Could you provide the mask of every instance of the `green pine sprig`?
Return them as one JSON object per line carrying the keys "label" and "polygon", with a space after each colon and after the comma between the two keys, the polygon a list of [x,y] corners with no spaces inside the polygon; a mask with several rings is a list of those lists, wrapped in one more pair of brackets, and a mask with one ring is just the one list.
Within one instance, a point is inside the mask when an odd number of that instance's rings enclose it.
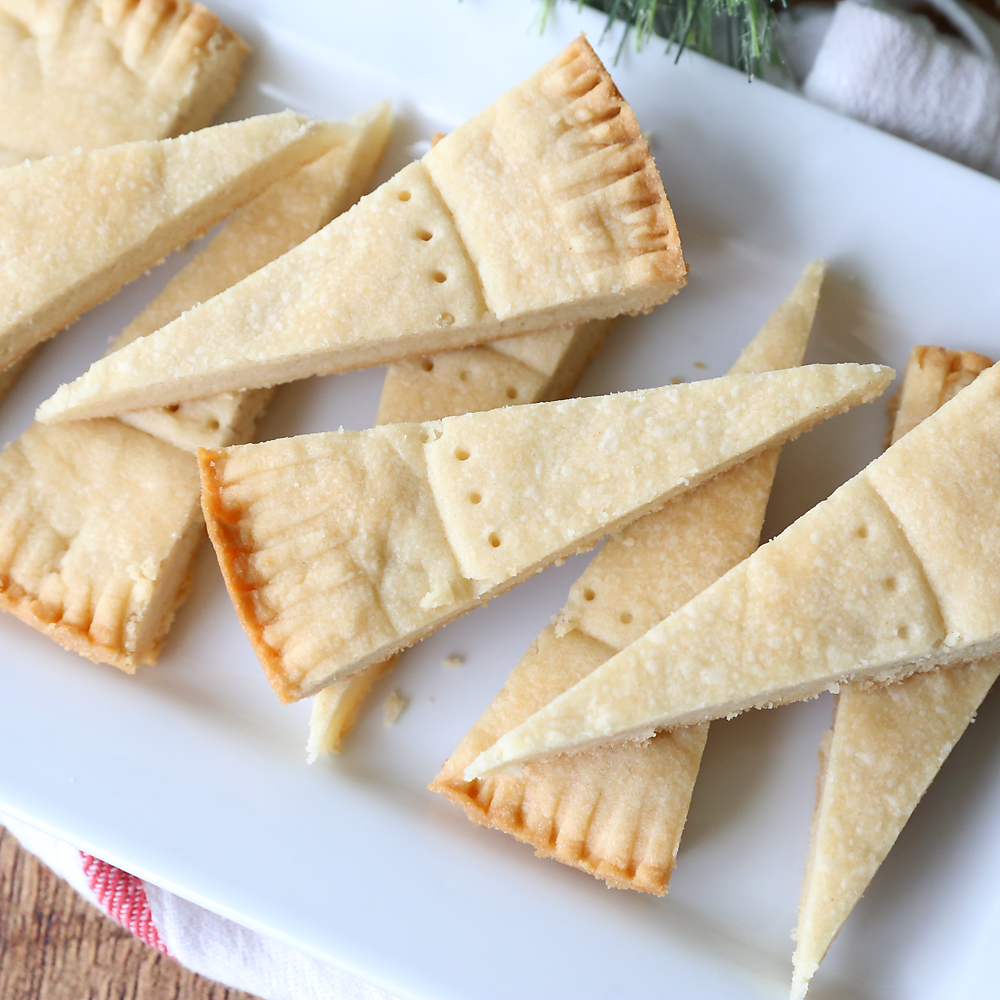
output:
{"label": "green pine sprig", "polygon": [[[667,40],[667,51],[674,52],[678,59],[687,47],[719,59],[743,70],[751,77],[758,75],[765,64],[780,61],[774,42],[774,33],[777,11],[785,7],[787,0],[578,0],[578,6],[584,3],[609,14],[605,35],[617,24],[623,24],[619,54],[629,38],[633,38],[637,48],[642,49],[655,35]],[[543,0],[542,30],[556,0]]]}

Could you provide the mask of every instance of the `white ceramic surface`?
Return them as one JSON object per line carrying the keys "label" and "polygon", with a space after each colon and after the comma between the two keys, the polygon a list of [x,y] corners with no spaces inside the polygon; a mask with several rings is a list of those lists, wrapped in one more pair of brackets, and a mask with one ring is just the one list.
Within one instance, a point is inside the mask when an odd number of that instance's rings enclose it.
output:
{"label": "white ceramic surface", "polygon": [[[193,591],[160,664],[132,678],[68,654],[7,615],[0,625],[0,806],[160,885],[343,966],[407,1000],[589,1000],[648,997],[729,1000],[786,995],[797,893],[808,837],[818,741],[829,720],[829,697],[714,726],[671,893],[665,900],[614,891],[469,821],[423,787],[501,685],[512,665],[562,602],[583,558],[542,575],[424,641],[379,689],[344,755],[307,768],[302,751],[308,707],[282,708],[270,692],[238,626],[209,553],[202,552]],[[627,49],[612,72],[650,136],[691,265],[690,287],[654,315],[621,322],[580,388],[586,394],[722,374],[811,257],[826,255],[832,267],[809,359],[904,362],[910,345],[928,341],[1000,355],[1000,184],[698,57],[665,58],[658,42],[639,54]],[[399,126],[382,176],[404,164],[430,135],[472,115],[556,52],[582,28],[599,39],[604,18],[561,4],[543,36],[534,24],[540,6],[529,0],[386,0],[376,5],[246,0],[214,4],[257,48],[231,118],[290,105],[320,114],[344,117],[387,95],[398,101]],[[867,1000],[956,1000],[997,995],[990,956],[1000,929],[1000,700],[993,697],[951,758],[832,950],[816,983],[815,996]],[[881,401],[831,422],[786,449],[767,525],[773,534],[877,454],[886,421]],[[57,383],[76,376],[194,250],[174,257],[50,344],[0,408],[0,440],[15,438]],[[261,430],[264,437],[373,422],[381,380],[377,369],[284,389]],[[395,728],[383,729],[380,704],[394,687],[410,700]],[[454,651],[467,657],[458,670],[441,664]],[[618,41],[614,36],[599,48],[610,64]]]}

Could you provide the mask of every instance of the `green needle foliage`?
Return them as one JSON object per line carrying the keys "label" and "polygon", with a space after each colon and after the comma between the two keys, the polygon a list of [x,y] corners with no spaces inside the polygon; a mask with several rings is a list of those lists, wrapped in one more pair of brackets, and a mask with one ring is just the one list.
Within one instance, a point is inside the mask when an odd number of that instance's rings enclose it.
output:
{"label": "green needle foliage", "polygon": [[[786,6],[787,0],[577,0],[608,14],[607,32],[619,21],[624,23],[619,53],[631,35],[639,49],[655,35],[667,40],[667,51],[675,52],[677,59],[687,47],[741,68],[751,77],[758,74],[765,63],[778,61],[779,57],[773,42],[776,13]],[[542,29],[554,4],[556,0],[543,0]]]}

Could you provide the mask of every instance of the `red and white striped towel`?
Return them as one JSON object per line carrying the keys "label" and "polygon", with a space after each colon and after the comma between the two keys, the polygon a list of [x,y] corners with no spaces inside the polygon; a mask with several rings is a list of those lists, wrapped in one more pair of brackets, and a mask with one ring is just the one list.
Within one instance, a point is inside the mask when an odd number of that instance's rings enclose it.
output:
{"label": "red and white striped towel", "polygon": [[92,904],[140,939],[198,974],[268,1000],[394,1000],[390,995],[286,945],[241,926],[140,879],[13,818],[0,814],[0,822],[30,851]]}

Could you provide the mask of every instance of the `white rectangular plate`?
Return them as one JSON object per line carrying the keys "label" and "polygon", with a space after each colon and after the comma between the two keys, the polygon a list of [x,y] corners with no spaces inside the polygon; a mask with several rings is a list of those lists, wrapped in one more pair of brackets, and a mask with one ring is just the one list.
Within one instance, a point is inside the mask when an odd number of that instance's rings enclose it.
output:
{"label": "white rectangular plate", "polygon": [[[546,573],[424,641],[376,692],[371,709],[340,758],[304,765],[307,706],[280,707],[262,678],[208,552],[202,552],[192,593],[160,664],[133,677],[84,662],[8,616],[0,624],[0,806],[155,883],[324,958],[408,1000],[589,1000],[659,996],[723,1000],[786,995],[798,887],[808,838],[818,741],[829,720],[829,698],[714,725],[671,893],[666,899],[612,891],[577,871],[534,859],[528,847],[469,823],[461,812],[424,787],[501,685],[534,636],[561,604],[583,560]],[[585,394],[722,374],[811,258],[825,255],[832,267],[809,359],[904,362],[910,346],[924,341],[1000,354],[1000,184],[699,57],[667,58],[658,41],[639,54],[628,49],[612,72],[650,136],[691,265],[690,286],[653,315],[621,322],[580,387]],[[387,0],[375,5],[246,0],[214,4],[257,48],[231,117],[292,105],[321,115],[346,116],[385,96],[395,99],[400,122],[382,176],[400,168],[436,130],[453,127],[531,72],[584,28],[597,40],[605,23],[600,15],[561,4],[543,36],[532,26],[541,6],[528,0]],[[990,951],[1000,933],[1000,707],[994,698],[952,757],[836,944],[816,982],[816,997],[979,999],[995,990]],[[886,421],[881,401],[830,422],[785,450],[768,520],[773,534],[877,455]],[[50,343],[0,409],[0,440],[15,438],[56,384],[78,374],[191,253],[180,254]],[[382,372],[310,380],[281,394],[261,432],[266,437],[373,422]],[[397,688],[410,704],[392,730],[381,725],[381,702]],[[455,651],[467,657],[458,670],[441,663]],[[599,49],[611,65],[618,37]]]}

